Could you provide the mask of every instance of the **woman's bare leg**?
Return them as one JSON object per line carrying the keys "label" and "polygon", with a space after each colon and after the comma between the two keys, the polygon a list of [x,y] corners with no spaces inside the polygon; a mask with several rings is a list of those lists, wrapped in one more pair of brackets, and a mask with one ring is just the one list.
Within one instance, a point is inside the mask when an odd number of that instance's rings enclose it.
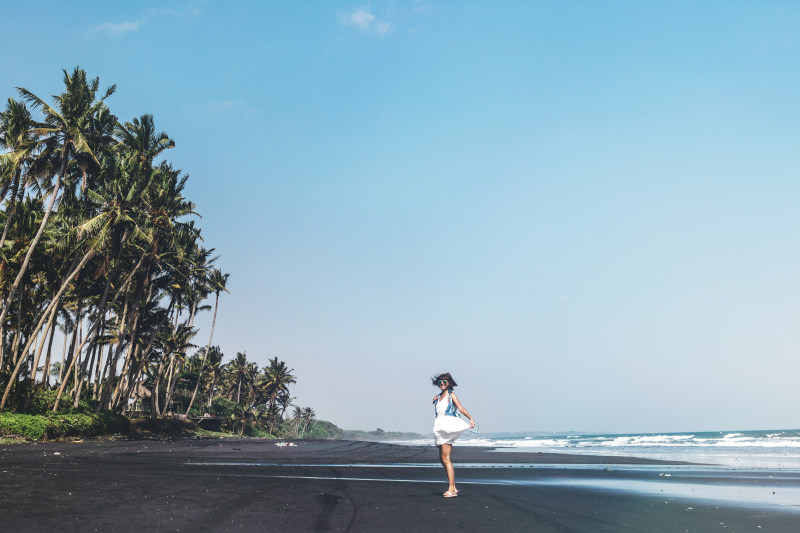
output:
{"label": "woman's bare leg", "polygon": [[443,444],[439,446],[440,454],[440,461],[446,471],[449,483],[448,492],[455,492],[456,490],[454,476],[454,469],[450,457],[452,448],[452,444]]}

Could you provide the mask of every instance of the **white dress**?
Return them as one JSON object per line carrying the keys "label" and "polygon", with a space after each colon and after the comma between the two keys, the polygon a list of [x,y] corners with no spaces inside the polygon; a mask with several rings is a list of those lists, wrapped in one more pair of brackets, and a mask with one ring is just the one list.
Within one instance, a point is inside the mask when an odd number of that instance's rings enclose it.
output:
{"label": "white dress", "polygon": [[[470,424],[466,421],[456,416],[450,414],[446,414],[450,405],[450,392],[439,399],[436,404],[436,417],[433,429],[435,440],[435,445],[439,446],[443,444],[451,444],[465,431],[470,428]],[[452,410],[456,410],[454,406]]]}

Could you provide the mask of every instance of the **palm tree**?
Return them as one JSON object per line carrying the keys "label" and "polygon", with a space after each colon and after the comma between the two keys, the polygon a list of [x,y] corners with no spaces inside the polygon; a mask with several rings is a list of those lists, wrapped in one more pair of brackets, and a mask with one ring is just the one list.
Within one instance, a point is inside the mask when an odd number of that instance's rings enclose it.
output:
{"label": "palm tree", "polygon": [[[164,281],[160,288],[152,284],[157,280],[169,280],[169,274],[159,275],[161,271],[170,273],[183,268],[187,254],[182,246],[188,228],[191,234],[191,226],[179,220],[183,217],[194,214],[194,204],[186,200],[182,193],[187,177],[180,178],[180,172],[163,161],[157,168],[149,170],[141,165],[141,154],[130,152],[128,156],[129,171],[140,178],[134,181],[141,184],[142,191],[138,198],[136,219],[142,225],[136,234],[142,250],[138,265],[143,265],[137,276],[135,286],[135,296],[131,301],[128,322],[120,321],[120,339],[124,329],[133,340],[142,321],[143,303],[156,301],[162,292],[170,292],[176,281]],[[113,379],[116,362],[122,352],[122,343],[118,343],[111,368]],[[134,350],[131,342],[123,365],[128,369]],[[101,399],[100,408],[109,400],[110,382],[106,387],[106,394]],[[113,404],[120,408],[119,395]],[[132,198],[129,192],[124,201],[131,202]],[[184,280],[178,284],[185,287],[188,283]],[[129,277],[138,270],[134,268]]]}
{"label": "palm tree", "polygon": [[[2,338],[2,325],[18,290],[20,282],[27,268],[31,256],[43,233],[54,207],[72,153],[86,154],[95,158],[86,140],[86,135],[90,121],[105,105],[103,101],[116,91],[116,86],[111,86],[100,100],[96,100],[96,95],[99,88],[99,77],[88,82],[85,71],[77,67],[71,75],[64,71],[65,92],[55,97],[58,110],[50,106],[40,98],[26,89],[18,88],[23,98],[35,108],[42,108],[46,121],[35,129],[36,135],[45,137],[42,153],[45,158],[57,156],[60,161],[60,166],[50,196],[49,203],[37,233],[30,245],[19,272],[3,304],[3,308],[0,314],[0,338]],[[0,343],[0,355],[2,355],[2,343]]]}
{"label": "palm tree", "polygon": [[[10,100],[0,114],[0,202],[8,199],[0,213],[0,369],[4,388],[0,408],[5,408],[12,388],[20,393],[11,399],[11,406],[28,389],[15,385],[30,378],[36,383],[40,357],[47,346],[42,383],[47,383],[55,331],[66,328],[55,409],[70,385],[76,404],[93,380],[98,409],[119,408],[146,375],[157,415],[160,391],[169,401],[185,365],[185,351],[196,312],[211,308],[203,303],[212,292],[216,295],[209,342],[193,370],[198,379],[191,396],[193,402],[200,386],[210,383],[210,400],[221,376],[216,363],[209,357],[221,290],[226,290],[228,276],[213,268],[213,250],[201,247],[200,228],[181,217],[194,214],[194,205],[182,195],[187,178],[165,161],[154,163],[164,151],[176,145],[165,133],[156,131],[152,115],[143,115],[121,125],[104,102],[114,91],[99,92],[99,80],[87,78],[85,71],[78,68],[64,74],[65,89],[50,106],[27,89],[19,88],[21,101]],[[244,359],[236,372],[235,398],[242,404],[253,405],[256,399],[255,382],[258,366]],[[289,395],[285,390],[271,399],[272,411],[286,407]]]}
{"label": "palm tree", "polygon": [[213,289],[215,293],[215,303],[209,340],[202,360],[199,376],[194,390],[191,397],[186,413],[188,415],[194,402],[204,369],[207,355],[209,351],[214,332],[219,300],[219,295],[221,291],[228,292],[226,287],[230,274],[224,274],[218,269],[214,269],[209,278],[209,284]]}
{"label": "palm tree", "polygon": [[253,407],[257,402],[258,391],[257,386],[260,372],[257,363],[251,361],[248,365],[246,372],[246,377],[244,382],[244,386],[247,392],[245,404]]}
{"label": "palm tree", "polygon": [[246,357],[246,353],[237,352],[236,357],[226,365],[228,370],[231,374],[232,380],[232,384],[235,385],[236,397],[236,403],[241,405],[241,392],[243,383],[246,381],[249,364]]}
{"label": "palm tree", "polygon": [[237,404],[234,409],[232,417],[233,421],[233,430],[236,431],[237,425],[241,436],[248,425],[252,425],[259,417],[260,413],[256,410],[249,406],[243,406]]}
{"label": "palm tree", "polygon": [[294,432],[295,436],[299,436],[299,428],[303,418],[303,412],[302,408],[298,406],[294,406],[292,414],[292,423],[294,427]]}
{"label": "palm tree", "polygon": [[6,110],[0,113],[0,146],[7,151],[0,156],[0,162],[7,168],[8,175],[3,175],[2,198],[10,188],[11,192],[10,203],[3,232],[0,238],[0,249],[2,248],[6,238],[10,224],[14,217],[16,209],[17,196],[24,197],[24,185],[20,192],[20,185],[23,168],[29,164],[36,147],[36,138],[33,133],[35,123],[30,112],[23,103],[10,98],[7,103]]}
{"label": "palm tree", "polygon": [[[187,349],[195,346],[189,342],[197,332],[186,324],[181,324],[170,332],[162,337],[162,366],[168,356],[169,362],[166,370],[160,367],[159,369],[153,396],[153,401],[157,402],[161,380],[166,380],[166,389],[164,406],[161,412],[166,411],[172,398],[178,374],[177,367],[181,365],[185,359]],[[154,409],[157,414],[159,409]]]}
{"label": "palm tree", "polygon": [[[31,331],[28,338],[27,343],[21,352],[22,355],[18,358],[0,402],[0,410],[4,407],[6,403],[11,390],[24,363],[26,363],[30,355],[29,350],[43,326],[46,319],[53,316],[53,311],[71,282],[72,282],[91,257],[96,249],[95,246],[90,246],[86,253],[80,252],[83,256],[74,268],[70,267],[71,272],[62,283],[60,288],[50,301],[43,313],[41,314],[38,322]],[[58,404],[58,399],[62,394],[68,380],[64,379],[58,394],[54,411]],[[22,278],[18,274],[17,281]],[[66,370],[68,375],[71,368]],[[2,328],[2,322],[0,322],[0,328]],[[4,336],[0,334],[0,340]]]}
{"label": "palm tree", "polygon": [[[55,97],[58,110],[50,106],[40,98],[24,88],[17,88],[23,98],[35,108],[42,108],[45,115],[45,121],[34,129],[34,135],[45,138],[39,141],[41,147],[41,159],[47,164],[56,157],[60,161],[55,183],[50,193],[50,199],[36,235],[30,243],[18,273],[4,301],[0,315],[0,361],[4,357],[4,326],[6,317],[16,296],[34,251],[46,227],[54,206],[72,154],[87,154],[96,160],[86,140],[86,134],[93,116],[105,107],[104,100],[115,92],[115,86],[110,87],[100,100],[95,100],[99,86],[98,77],[89,82],[84,71],[76,67],[72,75],[64,71],[65,92]],[[19,371],[19,366],[13,372],[0,404],[0,410],[5,405],[10,389]],[[41,328],[41,322],[35,329]]]}
{"label": "palm tree", "polygon": [[148,169],[156,158],[164,151],[175,147],[175,142],[164,132],[156,133],[153,116],[148,113],[138,118],[134,118],[132,122],[128,122],[117,128],[117,133],[120,138],[120,145],[139,156],[141,163]]}
{"label": "palm tree", "polygon": [[276,400],[277,404],[280,408],[280,418],[283,419],[285,412],[291,404],[294,398],[290,396],[287,390],[278,395]]}
{"label": "palm tree", "polygon": [[304,423],[304,428],[303,433],[305,434],[307,432],[308,428],[315,418],[315,413],[313,409],[309,407],[305,407],[302,412],[302,419]]}
{"label": "palm tree", "polygon": [[222,374],[222,368],[221,361],[224,356],[218,345],[210,348],[210,352],[207,354],[206,361],[208,376],[210,378],[208,402],[207,403],[208,408],[211,407],[216,385]]}
{"label": "palm tree", "polygon": [[[100,250],[107,250],[107,253],[122,253],[124,247],[131,238],[140,245],[149,243],[152,239],[145,226],[148,221],[143,203],[144,193],[148,184],[141,179],[137,169],[135,160],[130,157],[114,159],[104,166],[102,186],[98,191],[87,190],[86,202],[94,207],[96,214],[70,231],[67,238],[86,244],[88,249],[83,259],[87,259]],[[98,308],[97,318],[76,353],[80,353],[84,345],[91,339],[90,347],[96,342],[98,331],[105,316],[113,275],[106,278],[105,286]],[[122,352],[126,328],[131,327],[137,317],[134,313],[130,313],[129,320],[119,320],[117,333],[118,341],[114,355],[109,360],[112,380],[114,380],[117,362]],[[124,294],[129,304],[131,295],[130,288],[147,255],[146,251],[140,255],[139,262],[130,270],[126,279],[121,284],[111,302],[112,306]],[[99,407],[103,407],[110,398],[111,380],[104,386],[104,397]],[[64,379],[58,392],[55,409],[66,385]],[[135,311],[139,306],[134,302]]]}
{"label": "palm tree", "polygon": [[267,397],[268,406],[272,409],[276,409],[279,397],[284,394],[288,396],[289,392],[288,385],[296,383],[296,377],[291,373],[295,370],[288,368],[285,362],[279,361],[277,356],[269,360],[269,366],[264,369],[261,386]]}

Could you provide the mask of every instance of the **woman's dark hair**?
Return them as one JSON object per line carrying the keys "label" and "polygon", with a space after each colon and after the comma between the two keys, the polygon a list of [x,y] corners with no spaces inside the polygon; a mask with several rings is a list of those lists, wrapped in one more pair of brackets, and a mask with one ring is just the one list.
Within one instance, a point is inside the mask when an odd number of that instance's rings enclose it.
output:
{"label": "woman's dark hair", "polygon": [[447,373],[440,374],[433,378],[432,377],[432,382],[434,386],[438,386],[438,380],[448,380],[448,389],[452,389],[453,387],[457,386],[457,384],[449,372]]}

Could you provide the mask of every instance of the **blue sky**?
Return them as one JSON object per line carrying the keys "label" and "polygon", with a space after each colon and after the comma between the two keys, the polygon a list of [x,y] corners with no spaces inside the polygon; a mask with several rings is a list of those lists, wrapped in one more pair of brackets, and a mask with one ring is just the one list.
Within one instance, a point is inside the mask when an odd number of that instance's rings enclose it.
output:
{"label": "blue sky", "polygon": [[[297,371],[296,402],[345,428],[428,431],[431,423],[429,376],[449,370],[460,383],[458,392],[484,431],[579,430],[633,432],[800,427],[800,98],[800,5],[796,2],[187,2],[39,2],[35,11],[17,2],[4,5],[7,53],[0,56],[0,97],[12,97],[19,85],[43,97],[60,91],[61,69],[78,65],[119,89],[108,104],[123,121],[148,112],[178,143],[167,157],[191,176],[187,195],[197,203],[207,244],[220,252],[219,266],[231,274],[230,295],[223,295],[214,339],[230,359],[240,350],[261,364],[276,355]],[[208,315],[197,339],[208,338]]]}

